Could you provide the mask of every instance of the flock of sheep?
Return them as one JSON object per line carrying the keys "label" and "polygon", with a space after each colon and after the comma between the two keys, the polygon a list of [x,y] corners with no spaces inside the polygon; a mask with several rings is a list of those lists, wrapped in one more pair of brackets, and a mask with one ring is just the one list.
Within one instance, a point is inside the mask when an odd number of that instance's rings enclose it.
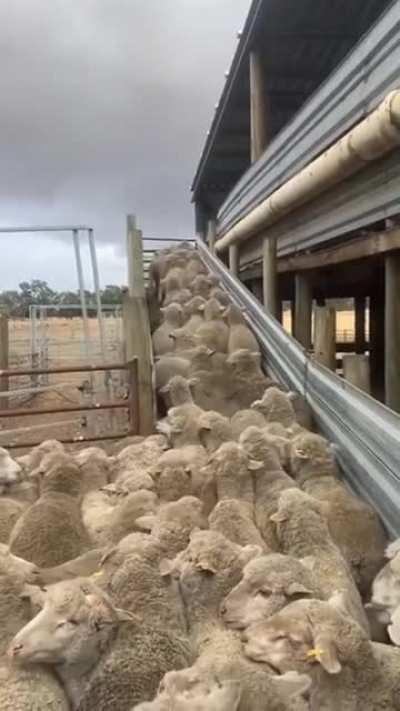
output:
{"label": "flock of sheep", "polygon": [[0,711],[337,711],[388,711],[400,709],[400,618],[400,544],[388,542],[376,513],[341,482],[332,445],[312,430],[302,401],[273,383],[261,370],[259,347],[240,310],[234,306],[192,248],[183,245],[157,254],[151,269],[161,322],[153,329],[157,394],[161,416],[154,435],[119,442],[112,451],[93,447],[69,453],[58,441],[47,441],[17,460],[0,449]]}

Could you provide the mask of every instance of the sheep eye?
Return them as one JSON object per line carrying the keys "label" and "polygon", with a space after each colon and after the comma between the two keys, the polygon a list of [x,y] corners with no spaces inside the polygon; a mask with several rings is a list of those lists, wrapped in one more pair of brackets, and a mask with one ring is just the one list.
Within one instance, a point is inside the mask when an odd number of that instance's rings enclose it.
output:
{"label": "sheep eye", "polygon": [[259,594],[263,596],[264,597],[268,597],[268,599],[271,595],[271,591],[261,589],[260,591],[259,589]]}

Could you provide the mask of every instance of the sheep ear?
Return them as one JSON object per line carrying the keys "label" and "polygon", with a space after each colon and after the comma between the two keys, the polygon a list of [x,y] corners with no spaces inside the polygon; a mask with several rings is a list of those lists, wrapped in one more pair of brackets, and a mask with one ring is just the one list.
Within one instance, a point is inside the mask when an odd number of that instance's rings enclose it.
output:
{"label": "sheep ear", "polygon": [[189,383],[189,387],[193,387],[197,385],[199,382],[198,378],[190,378],[188,382]]}
{"label": "sheep ear", "polygon": [[187,466],[184,468],[184,472],[190,477],[192,476],[192,471],[190,467],[191,466]]}
{"label": "sheep ear", "polygon": [[394,558],[400,551],[400,539],[397,539],[397,540],[389,544],[386,548],[385,553],[385,557],[390,560]]}
{"label": "sheep ear", "polygon": [[113,546],[109,548],[108,548],[103,555],[100,561],[100,566],[102,566],[109,560],[110,560],[117,550],[117,546]]}
{"label": "sheep ear", "polygon": [[216,350],[208,349],[207,354],[206,354],[208,357],[212,357],[216,352]]}
{"label": "sheep ear", "polygon": [[298,459],[308,460],[309,458],[305,451],[301,449],[295,449],[294,452],[296,457],[300,458]]}
{"label": "sheep ear", "polygon": [[391,614],[390,623],[387,629],[389,636],[391,640],[396,646],[400,646],[400,607],[397,607],[395,611]]}
{"label": "sheep ear", "polygon": [[25,584],[23,587],[19,597],[22,600],[29,600],[32,605],[38,606],[42,608],[45,602],[46,592],[47,592],[46,588],[40,588],[36,586]]}
{"label": "sheep ear", "polygon": [[288,399],[293,402],[293,401],[297,399],[298,396],[296,392],[293,391],[289,391],[287,394]]}
{"label": "sheep ear", "polygon": [[313,591],[308,588],[299,582],[293,582],[288,584],[285,590],[285,594],[289,597],[292,597],[298,595],[314,595]]}
{"label": "sheep ear", "polygon": [[191,542],[192,541],[195,535],[202,531],[201,530],[199,527],[194,527],[190,533],[190,534],[189,538]]}
{"label": "sheep ear", "polygon": [[321,634],[316,636],[314,640],[315,646],[308,652],[307,656],[310,660],[315,659],[323,668],[327,673],[332,675],[340,673],[342,668],[337,656],[337,651],[333,640],[329,637],[323,634]]}
{"label": "sheep ear", "polygon": [[250,406],[251,409],[255,409],[256,410],[263,406],[263,401],[261,400],[255,400]]}
{"label": "sheep ear", "polygon": [[218,572],[217,570],[207,559],[199,560],[196,564],[196,569],[200,571],[210,573],[214,575]]}
{"label": "sheep ear", "polygon": [[129,611],[118,608],[114,608],[114,610],[117,616],[118,621],[121,622],[134,622],[139,624],[143,621],[140,617]]}
{"label": "sheep ear", "polygon": [[175,565],[173,560],[167,559],[162,559],[160,562],[159,566],[159,570],[161,577],[165,577],[172,576],[175,570]]}
{"label": "sheep ear", "polygon": [[263,462],[262,462],[255,460],[249,460],[248,465],[248,469],[251,471],[257,471],[263,468],[264,466]]}
{"label": "sheep ear", "polygon": [[271,515],[270,517],[270,521],[277,524],[282,523],[288,519],[287,515],[283,512],[275,512],[277,513]]}
{"label": "sheep ear", "polygon": [[146,515],[148,516],[142,516],[136,519],[134,523],[134,527],[138,530],[144,532],[151,532],[155,522],[156,516]]}
{"label": "sheep ear", "polygon": [[204,304],[200,304],[198,307],[199,312],[200,311],[204,311],[205,307],[205,305]]}

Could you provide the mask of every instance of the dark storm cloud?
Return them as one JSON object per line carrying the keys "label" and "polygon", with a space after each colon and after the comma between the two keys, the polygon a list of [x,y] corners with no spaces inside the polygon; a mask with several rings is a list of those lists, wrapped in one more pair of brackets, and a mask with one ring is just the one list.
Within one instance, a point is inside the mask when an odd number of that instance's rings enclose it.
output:
{"label": "dark storm cloud", "polygon": [[[246,15],[250,0],[14,0],[0,4],[0,89],[2,100],[0,115],[0,224],[84,222],[94,225],[99,240],[120,245],[123,237],[125,212],[135,212],[147,234],[178,236],[191,233],[193,222],[189,188],[220,91],[237,42],[236,34]],[[48,251],[48,269],[53,265]],[[36,239],[36,248],[43,244]]]}

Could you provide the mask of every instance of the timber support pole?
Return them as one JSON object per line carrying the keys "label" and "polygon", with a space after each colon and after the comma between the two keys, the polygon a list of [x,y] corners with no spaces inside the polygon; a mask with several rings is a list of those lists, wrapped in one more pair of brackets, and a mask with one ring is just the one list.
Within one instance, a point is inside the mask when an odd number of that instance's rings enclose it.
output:
{"label": "timber support pole", "polygon": [[128,288],[128,293],[124,295],[123,306],[123,317],[126,357],[127,363],[138,357],[138,397],[139,407],[136,416],[138,420],[138,433],[143,436],[151,435],[154,431],[155,403],[153,385],[153,360],[149,318],[144,283],[142,233],[137,228],[134,216],[129,215],[127,219]]}
{"label": "timber support pole", "polygon": [[263,245],[263,283],[264,305],[264,309],[277,319],[279,315],[278,310],[278,284],[277,261],[277,243],[276,238],[265,238]]}
{"label": "timber support pole", "polygon": [[385,263],[385,399],[386,405],[396,412],[400,412],[400,252],[396,252],[386,256]]}
{"label": "timber support pole", "polygon": [[309,278],[303,273],[299,273],[295,275],[295,307],[294,330],[294,335],[297,341],[307,350],[311,349],[312,337],[312,290]]}
{"label": "timber support pole", "polygon": [[366,314],[366,305],[364,296],[360,296],[355,298],[355,349],[357,354],[363,354],[365,350],[365,343],[366,339],[365,336]]}
{"label": "timber support pole", "polygon": [[[5,312],[0,312],[0,371],[7,371],[9,367],[9,321],[8,316]],[[0,375],[0,409],[7,409],[9,401],[7,397],[1,397],[1,392],[7,392],[9,389],[9,380],[8,375]]]}
{"label": "timber support pole", "polygon": [[333,371],[336,371],[336,313],[334,308],[328,307],[316,307],[315,312],[314,345],[314,357],[317,362]]}

